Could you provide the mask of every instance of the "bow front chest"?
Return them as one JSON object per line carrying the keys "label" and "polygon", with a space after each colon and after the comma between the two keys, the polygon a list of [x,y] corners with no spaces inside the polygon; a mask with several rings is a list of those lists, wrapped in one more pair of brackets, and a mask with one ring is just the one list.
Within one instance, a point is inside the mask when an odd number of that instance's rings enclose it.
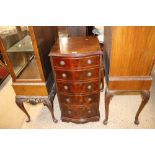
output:
{"label": "bow front chest", "polygon": [[100,83],[101,75],[100,71],[101,67],[101,54],[102,54],[99,43],[96,37],[72,37],[70,38],[60,38],[55,44],[49,54],[54,75],[55,79],[56,87],[61,113],[61,117],[62,121],[78,123],[85,123],[91,121],[98,121],[100,117],[99,109],[100,93]]}

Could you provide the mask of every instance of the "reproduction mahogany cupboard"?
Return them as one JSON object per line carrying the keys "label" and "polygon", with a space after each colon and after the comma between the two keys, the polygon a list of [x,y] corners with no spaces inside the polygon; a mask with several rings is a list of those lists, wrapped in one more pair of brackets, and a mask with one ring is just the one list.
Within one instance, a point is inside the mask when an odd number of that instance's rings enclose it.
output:
{"label": "reproduction mahogany cupboard", "polygon": [[53,76],[51,69],[50,60],[48,56],[50,50],[57,39],[58,33],[57,27],[53,26],[45,27],[47,26],[39,26],[19,27],[21,26],[13,27],[7,26],[5,27],[0,27],[0,49],[7,63],[7,66],[11,75],[13,83],[12,85],[16,95],[16,103],[19,108],[26,114],[28,118],[27,122],[31,121],[30,120],[30,116],[26,110],[23,103],[27,102],[33,104],[42,103],[47,106],[51,113],[54,122],[58,122],[57,121],[54,116],[53,107],[53,102],[55,94],[55,86]]}
{"label": "reproduction mahogany cupboard", "polygon": [[91,121],[98,121],[100,117],[99,107],[100,97],[100,93],[101,71],[100,73],[101,67],[101,56],[102,54],[99,43],[96,37],[92,37],[72,37],[60,38],[55,44],[51,50],[50,55],[51,65],[53,70],[56,83],[56,88],[60,107],[61,113],[61,117],[62,121],[78,123],[85,123]]}
{"label": "reproduction mahogany cupboard", "polygon": [[142,101],[138,110],[135,117],[135,124],[139,124],[138,118],[140,113],[148,101],[150,96],[150,89],[152,81],[151,73],[154,61],[155,51],[155,26],[114,26],[112,27],[105,27],[104,38],[104,54],[105,62],[104,66],[107,86],[105,93],[105,117],[104,124],[107,124],[108,118],[110,100],[111,100],[114,94],[120,94],[132,92],[136,93],[140,93],[142,97]]}

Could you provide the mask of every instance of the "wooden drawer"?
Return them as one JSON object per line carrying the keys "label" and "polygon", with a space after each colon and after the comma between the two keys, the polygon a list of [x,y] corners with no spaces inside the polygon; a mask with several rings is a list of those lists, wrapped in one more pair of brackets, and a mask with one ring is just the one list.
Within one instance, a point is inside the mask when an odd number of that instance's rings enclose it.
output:
{"label": "wooden drawer", "polygon": [[73,82],[75,83],[70,82],[66,82],[60,81],[62,82],[57,82],[57,86],[58,92],[65,93],[77,93],[75,94],[82,93],[88,93],[96,91],[100,90],[99,89],[99,84],[98,80],[94,80],[96,81],[86,82]]}
{"label": "wooden drawer", "polygon": [[94,56],[84,57],[75,58],[71,58],[59,57],[54,57],[53,55],[52,59],[53,61],[53,65],[56,69],[57,67],[62,68],[70,68],[75,69],[86,68],[94,66],[99,66],[100,64],[100,56],[98,55]]}
{"label": "wooden drawer", "polygon": [[88,69],[79,70],[75,70],[69,71],[71,70],[66,70],[56,69],[55,71],[56,79],[59,80],[74,80],[72,81],[77,80],[85,80],[98,79],[99,77],[99,72],[100,70],[97,66],[96,68]]}
{"label": "wooden drawer", "polygon": [[63,105],[62,108],[62,117],[68,117],[74,119],[83,119],[92,117],[100,115],[99,114],[99,110],[97,109],[99,109],[98,105],[94,105],[86,106],[82,105],[76,106],[72,105],[74,106]]}
{"label": "wooden drawer", "polygon": [[99,93],[97,93],[99,92],[87,95],[71,95],[59,94],[59,100],[61,104],[72,105],[82,105],[87,104],[85,105],[91,104],[98,105],[99,103]]}

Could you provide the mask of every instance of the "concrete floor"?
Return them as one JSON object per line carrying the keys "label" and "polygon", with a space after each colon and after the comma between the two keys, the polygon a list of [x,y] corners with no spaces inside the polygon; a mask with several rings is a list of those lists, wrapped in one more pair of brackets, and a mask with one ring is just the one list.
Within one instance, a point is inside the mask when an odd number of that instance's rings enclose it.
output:
{"label": "concrete floor", "polygon": [[31,116],[31,122],[27,123],[25,122],[26,118],[25,114],[16,106],[15,101],[15,94],[11,85],[12,81],[10,77],[8,77],[0,87],[0,128],[29,128],[34,129],[48,128],[46,129],[53,128],[103,128],[107,129],[112,128],[121,128],[125,129],[136,128],[134,129],[143,128],[155,128],[155,68],[152,73],[153,79],[153,83],[151,89],[151,95],[150,99],[148,103],[142,112],[139,118],[140,118],[140,125],[134,125],[134,118],[139,105],[141,101],[140,95],[122,95],[114,96],[114,97],[111,102],[110,106],[110,110],[109,119],[108,125],[103,125],[104,115],[104,92],[101,93],[100,104],[100,111],[101,117],[99,122],[92,122],[84,124],[78,124],[61,122],[60,117],[60,111],[58,103],[57,96],[54,101],[55,115],[59,122],[56,124],[52,122],[51,116],[47,108],[40,104],[33,106],[34,105],[25,104],[26,107],[28,111]]}

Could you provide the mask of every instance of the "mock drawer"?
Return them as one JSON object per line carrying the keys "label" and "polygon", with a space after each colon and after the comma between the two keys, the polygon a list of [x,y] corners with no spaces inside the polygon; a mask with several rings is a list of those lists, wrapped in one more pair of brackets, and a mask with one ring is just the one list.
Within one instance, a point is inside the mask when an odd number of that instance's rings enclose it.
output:
{"label": "mock drawer", "polygon": [[76,70],[67,70],[55,69],[55,73],[57,81],[58,80],[74,80],[72,81],[79,80],[85,80],[98,79],[99,77],[99,68],[92,68],[94,69],[90,69]]}
{"label": "mock drawer", "polygon": [[75,69],[86,68],[94,66],[99,66],[100,64],[100,56],[98,55],[94,56],[84,57],[74,58],[70,58],[58,57],[54,57],[53,55],[52,59],[53,61],[53,65],[56,69],[57,67],[60,68],[70,68]]}
{"label": "mock drawer", "polygon": [[85,106],[82,105],[78,106],[73,106],[63,105],[62,108],[62,115],[63,117],[67,117],[75,119],[83,119],[92,117],[100,115],[99,114],[99,110],[98,112],[99,107],[95,105]]}
{"label": "mock drawer", "polygon": [[72,105],[82,105],[87,104],[85,105],[91,104],[98,105],[99,103],[99,92],[97,93],[95,93],[87,95],[71,95],[59,94],[59,100],[61,104]]}
{"label": "mock drawer", "polygon": [[58,92],[65,93],[78,93],[76,94],[81,93],[88,93],[96,91],[100,90],[99,89],[99,81],[97,80],[89,82],[73,82],[75,83],[70,82],[66,82],[60,81],[62,82],[57,82],[57,86]]}

